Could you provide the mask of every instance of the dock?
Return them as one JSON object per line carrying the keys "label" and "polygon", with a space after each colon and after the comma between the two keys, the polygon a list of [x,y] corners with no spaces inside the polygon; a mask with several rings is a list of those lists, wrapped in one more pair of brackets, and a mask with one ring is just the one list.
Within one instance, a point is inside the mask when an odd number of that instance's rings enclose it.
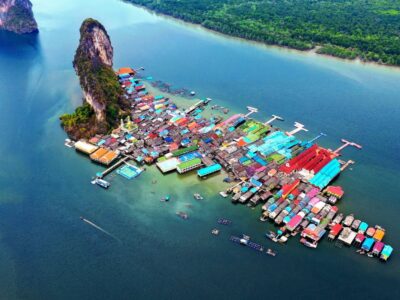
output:
{"label": "dock", "polygon": [[120,166],[125,162],[131,158],[127,156],[125,156],[117,162],[102,172],[96,174],[97,177],[101,179],[105,178],[107,175],[116,169]]}

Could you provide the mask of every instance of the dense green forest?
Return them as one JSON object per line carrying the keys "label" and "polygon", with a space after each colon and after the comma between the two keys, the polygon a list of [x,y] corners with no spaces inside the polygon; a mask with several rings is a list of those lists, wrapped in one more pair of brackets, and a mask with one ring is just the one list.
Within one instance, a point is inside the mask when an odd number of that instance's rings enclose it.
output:
{"label": "dense green forest", "polygon": [[144,6],[156,12],[172,16],[190,22],[202,25],[207,28],[231,35],[270,44],[303,50],[308,50],[317,47],[317,52],[334,56],[353,59],[358,57],[362,60],[394,65],[400,65],[400,0],[254,0],[250,1],[244,0],[125,0],[132,3]]}

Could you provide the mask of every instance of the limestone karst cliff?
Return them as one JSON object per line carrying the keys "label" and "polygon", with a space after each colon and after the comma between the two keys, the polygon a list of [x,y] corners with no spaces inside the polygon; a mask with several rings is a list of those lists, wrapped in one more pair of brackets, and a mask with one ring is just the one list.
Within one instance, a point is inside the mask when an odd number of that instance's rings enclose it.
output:
{"label": "limestone karst cliff", "polygon": [[32,11],[32,3],[28,0],[0,0],[0,29],[14,32],[20,34],[24,34],[36,32],[38,31],[38,27]]}
{"label": "limestone karst cliff", "polygon": [[74,58],[73,65],[80,82],[84,97],[84,104],[76,109],[75,113],[61,116],[62,124],[69,135],[75,139],[90,136],[96,133],[104,133],[111,129],[116,125],[120,116],[124,115],[129,106],[122,98],[122,91],[112,67],[113,63],[113,48],[109,37],[103,25],[96,20],[92,19],[86,19],[81,26],[80,31],[80,41]]}

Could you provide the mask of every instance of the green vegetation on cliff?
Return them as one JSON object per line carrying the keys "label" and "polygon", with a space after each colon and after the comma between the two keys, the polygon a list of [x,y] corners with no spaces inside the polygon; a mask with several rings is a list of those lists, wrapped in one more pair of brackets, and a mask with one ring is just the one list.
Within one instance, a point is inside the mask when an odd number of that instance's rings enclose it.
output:
{"label": "green vegetation on cliff", "polygon": [[28,0],[18,0],[13,2],[11,1],[0,1],[0,9],[2,5],[5,8],[9,7],[3,12],[0,11],[0,27],[13,32],[20,34],[38,32],[38,27],[32,11],[32,3]]}
{"label": "green vegetation on cliff", "polygon": [[317,52],[344,58],[352,59],[358,57],[362,60],[394,65],[400,65],[400,1],[396,0],[254,0],[250,1],[240,0],[125,0],[132,3],[144,6],[152,10],[209,28],[233,36],[240,37],[265,43],[303,50],[312,49],[316,46],[321,46]]}
{"label": "green vegetation on cliff", "polygon": [[109,37],[103,25],[93,19],[86,19],[83,23],[80,30],[80,41],[74,58],[73,65],[79,78],[81,86],[84,92],[86,99],[86,103],[79,107],[71,114],[65,114],[60,117],[62,125],[70,136],[74,138],[88,137],[96,133],[104,133],[110,130],[116,126],[120,117],[125,115],[129,105],[122,97],[123,93],[116,76],[112,68],[113,51]]}

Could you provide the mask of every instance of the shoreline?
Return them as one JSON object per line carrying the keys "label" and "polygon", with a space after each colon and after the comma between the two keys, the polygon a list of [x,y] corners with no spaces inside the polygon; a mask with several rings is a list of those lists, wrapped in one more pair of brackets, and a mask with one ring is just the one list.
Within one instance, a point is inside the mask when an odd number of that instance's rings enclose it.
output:
{"label": "shoreline", "polygon": [[267,49],[273,49],[281,51],[285,51],[289,53],[301,54],[303,56],[309,57],[313,56],[335,60],[351,64],[366,67],[377,67],[383,70],[390,70],[400,72],[400,64],[399,66],[387,64],[383,64],[371,61],[364,61],[357,57],[354,59],[347,58],[343,58],[327,54],[319,53],[315,52],[322,46],[318,45],[313,48],[309,50],[300,50],[293,48],[271,44],[266,43],[235,36],[231,35],[215,30],[205,27],[200,24],[189,22],[182,19],[173,17],[173,16],[152,10],[148,7],[123,0],[124,3],[131,5],[144,10],[151,14],[152,14],[170,21],[173,21],[181,25],[189,26],[195,29],[200,29],[212,34],[222,37],[234,40],[251,44],[260,47]]}

